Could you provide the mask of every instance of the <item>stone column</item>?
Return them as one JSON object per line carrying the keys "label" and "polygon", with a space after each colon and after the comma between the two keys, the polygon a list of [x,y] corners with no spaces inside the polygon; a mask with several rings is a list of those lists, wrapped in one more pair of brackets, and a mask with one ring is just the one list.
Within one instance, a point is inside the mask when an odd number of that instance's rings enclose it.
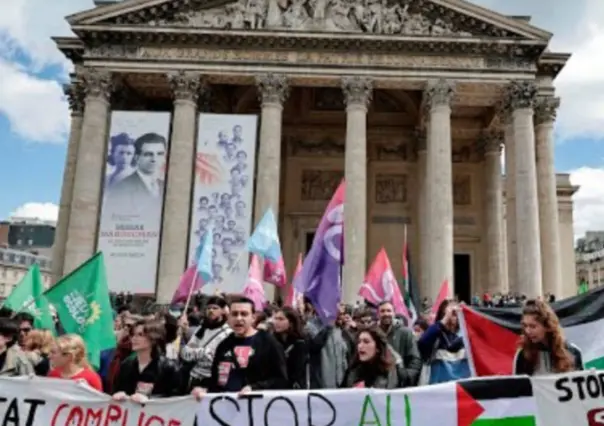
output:
{"label": "stone column", "polygon": [[430,81],[424,92],[425,105],[428,109],[426,186],[428,199],[426,214],[429,232],[428,239],[430,258],[430,267],[427,280],[428,284],[424,290],[426,295],[432,300],[436,297],[443,281],[448,280],[452,294],[448,296],[454,295],[453,268],[453,206],[451,128],[451,102],[454,92],[452,83],[444,80]]}
{"label": "stone column", "polygon": [[169,303],[179,282],[181,276],[186,267],[188,251],[191,201],[191,189],[193,181],[194,160],[196,149],[196,137],[197,105],[198,97],[202,86],[200,73],[182,71],[167,75],[172,90],[173,100],[172,131],[170,141],[161,238],[157,292],[157,299],[159,303]]}
{"label": "stone column", "polygon": [[530,298],[539,297],[542,293],[541,252],[540,245],[539,213],[535,149],[535,132],[533,118],[537,88],[533,82],[523,81],[514,81],[508,87],[508,98],[512,111],[512,123],[514,135],[515,151],[516,229],[517,245],[516,249],[517,273],[519,291]]}
{"label": "stone column", "polygon": [[105,156],[108,132],[108,119],[110,112],[110,98],[113,87],[112,73],[95,69],[86,69],[81,76],[85,94],[85,103],[80,147],[77,151],[77,156],[70,215],[68,225],[63,274],[68,274],[89,258],[95,253],[97,244],[97,232],[99,220],[103,179],[105,168]]}
{"label": "stone column", "polygon": [[[258,89],[261,106],[261,115],[260,138],[256,174],[256,188],[254,208],[254,224],[257,225],[268,208],[272,208],[277,220],[279,220],[279,211],[281,170],[282,120],[283,106],[289,91],[286,76],[278,74],[264,74],[256,77],[256,82]],[[273,300],[275,295],[275,286],[267,283],[264,287],[267,300]]]}
{"label": "stone column", "polygon": [[485,236],[487,259],[487,282],[486,288],[490,293],[503,291],[503,249],[504,245],[503,240],[502,226],[503,218],[503,198],[502,179],[501,156],[503,138],[501,134],[497,133],[490,133],[484,136],[484,174],[485,196]]}
{"label": "stone column", "polygon": [[72,83],[64,86],[64,91],[68,98],[71,111],[71,123],[70,134],[68,142],[67,153],[64,169],[60,200],[58,221],[55,233],[52,256],[52,284],[56,283],[63,275],[63,270],[69,219],[71,209],[76,167],[76,162],[82,130],[85,93],[81,82],[77,81],[72,81]]}
{"label": "stone column", "polygon": [[516,180],[515,159],[516,145],[514,139],[514,130],[512,122],[511,110],[506,106],[502,111],[502,119],[504,123],[505,166],[505,183],[506,205],[505,209],[506,215],[506,252],[508,283],[508,291],[512,293],[519,292],[519,283],[517,271],[517,261],[516,254],[517,250],[516,233]]}
{"label": "stone column", "polygon": [[550,97],[539,98],[535,111],[536,162],[537,168],[537,181],[539,208],[539,215],[543,292],[553,294],[559,299],[562,295],[563,289],[561,261],[560,238],[560,230],[556,178],[554,166],[554,145],[553,134],[556,112],[560,102],[558,98]]}
{"label": "stone column", "polygon": [[345,77],[342,81],[342,86],[346,108],[346,117],[345,174],[346,186],[344,216],[344,260],[342,290],[344,302],[352,302],[357,299],[357,293],[366,273],[367,195],[367,114],[368,106],[372,98],[372,83],[369,79],[358,77]]}
{"label": "stone column", "polygon": [[428,200],[427,189],[426,173],[427,163],[427,151],[425,130],[417,132],[417,161],[416,165],[417,187],[417,210],[419,243],[420,250],[419,263],[419,287],[422,295],[427,294],[429,283],[428,279],[431,260],[430,246],[429,241],[429,226],[427,218],[427,198]]}

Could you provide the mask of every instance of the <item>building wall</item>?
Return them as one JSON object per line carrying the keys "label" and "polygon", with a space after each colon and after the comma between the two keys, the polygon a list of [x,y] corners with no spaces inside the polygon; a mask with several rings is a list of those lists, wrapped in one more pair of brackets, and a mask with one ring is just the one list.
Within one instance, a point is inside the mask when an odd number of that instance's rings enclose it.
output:
{"label": "building wall", "polygon": [[51,260],[47,257],[38,255],[34,255],[28,252],[4,248],[0,248],[0,299],[5,299],[24,276],[31,265],[37,262],[40,267],[45,286],[49,286],[51,281]]}

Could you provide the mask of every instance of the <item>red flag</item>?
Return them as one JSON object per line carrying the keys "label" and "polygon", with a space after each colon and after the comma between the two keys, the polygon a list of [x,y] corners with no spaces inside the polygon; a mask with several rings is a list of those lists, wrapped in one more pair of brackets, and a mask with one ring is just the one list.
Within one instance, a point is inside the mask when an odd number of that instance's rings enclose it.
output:
{"label": "red flag", "polygon": [[466,305],[462,305],[459,318],[466,350],[474,375],[481,376],[512,375],[513,371],[513,365],[519,342],[519,336],[515,333],[504,327],[497,324],[482,314],[475,311]]}
{"label": "red flag", "polygon": [[442,302],[449,298],[450,293],[450,289],[448,280],[446,278],[441,285],[441,287],[433,305],[432,304],[431,313],[435,318],[436,312],[437,314],[438,309]]}
{"label": "red flag", "polygon": [[404,316],[409,320],[409,313],[403,300],[401,292],[391,267],[389,259],[383,247],[378,253],[367,274],[358,294],[367,301],[375,305],[385,301],[391,302],[394,308],[396,313]]}
{"label": "red flag", "polygon": [[255,308],[257,310],[263,310],[266,302],[265,292],[262,283],[262,273],[260,267],[260,262],[258,256],[254,254],[251,259],[247,281],[244,289],[243,294],[254,302]]}
{"label": "red flag", "polygon": [[286,273],[283,257],[281,256],[277,262],[273,262],[269,259],[264,259],[264,264],[263,277],[264,281],[272,284],[280,288],[285,286],[287,282]]}
{"label": "red flag", "polygon": [[173,296],[172,304],[180,303],[184,303],[187,299],[189,294],[194,292],[200,289],[203,284],[203,280],[199,275],[197,271],[197,264],[193,264],[184,272],[180,279],[179,284]]}
{"label": "red flag", "polygon": [[292,281],[290,284],[285,302],[285,306],[288,306],[294,308],[298,307],[299,300],[302,295],[298,292],[296,290],[294,285],[294,281],[301,271],[303,262],[302,254],[300,253],[298,257],[298,262],[294,274]]}

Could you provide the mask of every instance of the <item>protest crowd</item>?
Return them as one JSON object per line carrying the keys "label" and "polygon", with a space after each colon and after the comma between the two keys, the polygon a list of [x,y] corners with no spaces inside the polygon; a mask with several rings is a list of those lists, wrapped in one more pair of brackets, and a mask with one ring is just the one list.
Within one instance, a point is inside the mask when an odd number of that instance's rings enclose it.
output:
{"label": "protest crowd", "polygon": [[[274,217],[269,211],[251,236],[248,248],[251,255],[247,282],[241,294],[202,291],[204,282],[211,282],[212,230],[201,242],[196,261],[184,274],[169,306],[139,304],[131,294],[110,294],[101,252],[49,289],[44,291],[36,265],[5,302],[0,315],[0,378],[36,376],[75,382],[111,398],[106,410],[107,418],[128,417],[127,409],[121,410],[119,404],[137,404],[142,407],[151,400],[190,395],[189,401],[202,401],[214,394],[233,394],[243,398],[255,393],[312,389],[307,398],[323,390],[355,389],[357,397],[366,389],[399,390],[439,384],[465,385],[462,396],[472,389],[465,379],[476,377],[517,376],[540,377],[602,367],[604,352],[585,338],[588,330],[601,330],[604,317],[604,291],[597,290],[555,303],[552,295],[531,300],[520,294],[475,294],[468,306],[449,296],[454,293],[445,278],[433,303],[411,298],[414,294],[405,241],[403,252],[403,284],[397,284],[385,250],[380,250],[357,293],[364,303],[342,304],[340,259],[322,243],[327,228],[335,225],[327,220],[332,200],[304,263],[300,257],[295,275],[287,287],[277,273],[263,274],[259,257],[267,265],[283,264]],[[282,303],[266,299],[261,282],[277,284],[287,292]],[[528,391],[526,379],[520,379],[512,393]],[[469,405],[451,402],[459,414]],[[222,417],[210,408],[210,416],[223,425]],[[493,389],[506,393],[507,384],[499,382]],[[78,413],[77,408],[66,417],[66,425],[72,425],[69,419]],[[64,409],[56,400],[55,417]],[[583,315],[580,310],[589,305],[590,315]],[[588,345],[589,360],[580,351]],[[439,388],[441,392],[458,392],[453,388]],[[343,240],[335,238],[341,254]],[[23,382],[12,382],[11,386],[25,386]],[[9,409],[4,418],[15,418]]]}
{"label": "protest crowd", "polygon": [[[114,328],[117,346],[102,353],[100,367],[96,372],[87,360],[84,340],[76,334],[61,334],[60,324],[55,331],[34,329],[34,316],[24,312],[16,314],[4,309],[0,321],[0,376],[35,375],[85,381],[89,386],[112,395],[118,401],[129,398],[135,401],[189,394],[201,398],[208,392],[246,392],[263,390],[318,389],[365,387],[395,389],[467,378],[471,376],[468,366],[454,367],[446,361],[463,355],[464,342],[459,333],[458,304],[451,299],[439,303],[433,323],[428,315],[422,316],[413,324],[407,324],[404,318],[396,315],[392,303],[384,302],[375,307],[342,305],[334,325],[323,325],[307,299],[295,307],[271,305],[257,312],[253,300],[240,295],[219,295],[207,297],[198,295],[189,310],[177,319],[171,312],[154,313],[134,312],[128,304],[116,305]],[[582,369],[581,352],[563,339],[556,315],[546,302],[535,300],[524,303],[522,322],[523,334],[513,370],[519,374],[559,373]]]}

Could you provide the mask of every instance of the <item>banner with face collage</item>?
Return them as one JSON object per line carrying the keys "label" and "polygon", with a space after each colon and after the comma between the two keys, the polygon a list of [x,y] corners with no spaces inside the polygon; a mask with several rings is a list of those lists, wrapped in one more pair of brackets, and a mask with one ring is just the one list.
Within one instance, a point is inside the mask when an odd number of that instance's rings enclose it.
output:
{"label": "banner with face collage", "polygon": [[196,261],[195,256],[204,233],[211,227],[213,231],[213,242],[212,263],[213,281],[203,286],[203,291],[208,294],[214,293],[217,288],[222,292],[233,293],[242,292],[247,276],[248,260],[246,244],[251,232],[257,127],[257,115],[227,115],[202,113],[199,118],[199,127],[196,156],[189,242],[189,266]]}
{"label": "banner with face collage", "polygon": [[97,248],[104,253],[109,287],[110,291],[121,292],[127,291],[137,294],[155,294],[158,257],[161,229],[161,220],[164,198],[164,187],[170,125],[170,113],[156,112],[113,111],[112,116],[108,144],[101,216]]}
{"label": "banner with face collage", "polygon": [[256,392],[244,395],[230,394],[209,394],[199,403],[191,397],[183,397],[152,400],[143,405],[130,403],[115,403],[111,398],[75,381],[41,378],[0,378],[0,424],[14,426],[191,426],[196,415],[198,425],[211,426],[287,425],[298,426],[423,426],[437,424],[441,426],[549,426],[556,425],[595,426],[604,425],[604,372],[594,370],[560,375],[530,377],[524,376],[505,376],[471,379],[437,385],[393,390],[366,389],[362,388],[306,391],[282,391]]}

